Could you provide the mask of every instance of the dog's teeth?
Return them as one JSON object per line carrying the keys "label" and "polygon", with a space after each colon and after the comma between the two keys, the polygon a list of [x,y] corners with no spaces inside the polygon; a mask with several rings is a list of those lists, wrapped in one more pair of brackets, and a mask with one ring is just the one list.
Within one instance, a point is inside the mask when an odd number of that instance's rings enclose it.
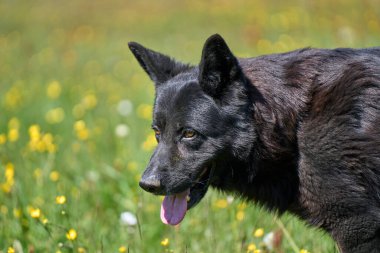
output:
{"label": "dog's teeth", "polygon": [[189,197],[191,196],[187,196],[186,198],[187,202],[189,202],[191,198]]}

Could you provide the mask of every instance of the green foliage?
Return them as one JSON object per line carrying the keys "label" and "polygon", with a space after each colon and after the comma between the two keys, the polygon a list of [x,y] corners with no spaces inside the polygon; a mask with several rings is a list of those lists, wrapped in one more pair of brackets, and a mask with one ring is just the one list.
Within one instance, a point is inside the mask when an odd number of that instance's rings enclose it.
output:
{"label": "green foliage", "polygon": [[[331,239],[319,231],[307,227],[293,216],[285,215],[279,219],[258,207],[242,204],[239,200],[211,191],[199,205],[188,213],[181,226],[173,228],[163,225],[159,219],[160,199],[142,191],[137,183],[155,143],[150,129],[151,107],[154,96],[153,85],[129,52],[127,42],[132,40],[196,65],[199,60],[203,42],[210,35],[217,32],[223,35],[236,55],[241,57],[292,50],[301,47],[357,47],[378,46],[380,39],[380,4],[379,0],[365,1],[236,1],[99,1],[15,1],[3,0],[0,6],[0,252],[44,252],[259,252],[253,249],[263,249],[263,236],[254,237],[254,232],[259,228],[264,229],[264,236],[273,230],[281,242],[276,252],[292,252],[306,249],[310,252],[334,252],[335,246]],[[120,217],[123,212],[128,212],[137,217],[137,224],[123,225]]]}

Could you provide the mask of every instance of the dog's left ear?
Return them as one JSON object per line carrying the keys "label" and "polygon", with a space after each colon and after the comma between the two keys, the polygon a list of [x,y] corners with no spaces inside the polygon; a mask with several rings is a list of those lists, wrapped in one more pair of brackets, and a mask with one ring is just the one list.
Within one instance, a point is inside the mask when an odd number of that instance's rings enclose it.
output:
{"label": "dog's left ear", "polygon": [[237,60],[228,47],[225,41],[219,34],[215,34],[208,38],[204,45],[202,53],[201,61],[199,67],[199,82],[203,90],[209,95],[215,98],[219,98],[227,86],[241,76],[241,69],[239,65]]}
{"label": "dog's left ear", "polygon": [[129,42],[128,45],[131,51],[134,55],[138,61],[141,66],[149,76],[155,83],[157,85],[161,84],[180,73],[187,70],[191,68],[189,65],[183,64],[176,61],[167,56],[162,54],[146,48],[139,44],[135,42]]}

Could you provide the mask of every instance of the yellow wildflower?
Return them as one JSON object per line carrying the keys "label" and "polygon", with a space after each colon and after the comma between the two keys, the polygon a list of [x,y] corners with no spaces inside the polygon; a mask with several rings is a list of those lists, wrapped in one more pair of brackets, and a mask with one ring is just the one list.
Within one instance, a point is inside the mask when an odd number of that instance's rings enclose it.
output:
{"label": "yellow wildflower", "polygon": [[66,201],[66,197],[63,195],[59,195],[61,196],[57,196],[56,199],[56,203],[61,205],[65,203]]}
{"label": "yellow wildflower", "polygon": [[47,151],[50,153],[55,153],[57,149],[57,146],[56,145],[51,143],[52,144],[48,144],[47,147]]}
{"label": "yellow wildflower", "polygon": [[46,150],[50,153],[54,153],[56,150],[56,146],[53,142],[53,135],[49,133],[47,133],[42,136],[41,141],[44,145],[45,146],[45,150]]}
{"label": "yellow wildflower", "polygon": [[247,253],[254,252],[256,249],[256,245],[254,243],[250,243],[247,248]]}
{"label": "yellow wildflower", "polygon": [[55,80],[51,82],[48,85],[46,92],[48,97],[52,99],[55,99],[59,97],[61,93],[61,86],[59,82]]}
{"label": "yellow wildflower", "polygon": [[228,203],[226,199],[218,199],[214,204],[217,208],[221,208],[222,209],[227,207],[228,205]]}
{"label": "yellow wildflower", "polygon": [[0,134],[0,145],[2,145],[6,143],[7,139],[7,138],[5,134]]}
{"label": "yellow wildflower", "polygon": [[245,215],[244,211],[238,211],[236,215],[236,219],[239,221],[242,221],[243,220]]}
{"label": "yellow wildflower", "polygon": [[264,234],[264,230],[261,228],[259,228],[255,230],[253,235],[255,236],[253,237],[262,237]]}
{"label": "yellow wildflower", "polygon": [[7,193],[11,192],[12,188],[14,184],[14,165],[11,163],[7,163],[5,166],[5,183],[1,184],[1,187],[4,192]]}
{"label": "yellow wildflower", "polygon": [[86,124],[85,123],[83,120],[78,120],[80,121],[76,121],[74,124],[74,130],[79,131],[86,128]]}
{"label": "yellow wildflower", "polygon": [[11,128],[13,129],[9,129],[8,134],[8,138],[10,142],[14,142],[18,140],[19,138],[19,130],[16,128]]}
{"label": "yellow wildflower", "polygon": [[10,109],[14,109],[15,108],[21,104],[23,100],[23,93],[21,89],[20,90],[19,85],[18,85],[10,88],[5,94],[4,102],[6,107]]}
{"label": "yellow wildflower", "polygon": [[18,119],[15,117],[14,117],[10,119],[8,123],[8,128],[11,129],[19,129],[20,127],[20,123],[19,119]]}
{"label": "yellow wildflower", "polygon": [[41,178],[43,173],[42,169],[38,168],[37,168],[33,171],[33,175],[36,180],[40,179]]}
{"label": "yellow wildflower", "polygon": [[89,94],[87,95],[82,99],[82,103],[80,104],[84,104],[83,105],[86,109],[90,109],[94,108],[97,104],[97,99],[95,95],[93,94]]}
{"label": "yellow wildflower", "polygon": [[57,148],[55,144],[53,142],[53,136],[51,133],[41,134],[39,125],[33,125],[29,127],[29,138],[30,138],[29,142],[29,146],[30,150],[35,151],[41,152],[41,153],[46,151],[50,153],[52,153],[56,152]]}
{"label": "yellow wildflower", "polygon": [[131,171],[136,171],[138,168],[138,163],[134,161],[130,161],[132,162],[128,162],[127,167],[128,170]]}
{"label": "yellow wildflower", "polygon": [[15,253],[15,249],[12,247],[8,247],[7,253]]}
{"label": "yellow wildflower", "polygon": [[80,104],[78,104],[73,107],[72,112],[73,116],[78,119],[83,117],[85,113],[85,109],[84,105]]}
{"label": "yellow wildflower", "polygon": [[152,133],[148,135],[146,139],[142,145],[142,149],[145,151],[150,151],[154,148],[156,147],[157,143],[154,133]]}
{"label": "yellow wildflower", "polygon": [[78,253],[85,253],[86,252],[85,248],[81,247],[78,248]]}
{"label": "yellow wildflower", "polygon": [[37,219],[41,217],[41,210],[39,208],[35,208],[31,207],[29,211],[31,217],[35,219]]}
{"label": "yellow wildflower", "polygon": [[118,251],[121,253],[123,253],[127,252],[127,248],[124,246],[120,246],[122,247],[119,247]]}
{"label": "yellow wildflower", "polygon": [[2,190],[4,191],[2,192],[9,193],[10,193],[12,189],[13,183],[9,182],[6,182],[0,185]]}
{"label": "yellow wildflower", "polygon": [[57,171],[51,171],[50,175],[49,176],[50,180],[54,182],[58,181],[60,176],[59,172]]}
{"label": "yellow wildflower", "polygon": [[301,249],[299,253],[311,253],[309,251],[305,249]]}
{"label": "yellow wildflower", "polygon": [[65,116],[65,112],[64,112],[63,108],[60,107],[49,110],[45,115],[45,120],[50,124],[57,124],[62,122]]}
{"label": "yellow wildflower", "polygon": [[46,134],[44,134],[42,138],[42,141],[45,143],[51,143],[53,142],[53,138],[52,134],[48,133]]}
{"label": "yellow wildflower", "polygon": [[161,241],[161,245],[165,247],[169,245],[169,240],[170,239],[166,238]]}
{"label": "yellow wildflower", "polygon": [[78,120],[80,121],[75,122],[74,127],[74,129],[76,133],[78,139],[83,140],[87,140],[89,137],[89,131],[86,126],[85,122],[82,120]]}
{"label": "yellow wildflower", "polygon": [[38,125],[34,124],[35,125],[31,125],[28,130],[29,133],[30,141],[39,141],[41,135],[40,132],[40,127]]}
{"label": "yellow wildflower", "polygon": [[152,116],[153,108],[151,105],[145,104],[140,104],[137,109],[137,113],[138,117],[145,119],[150,120]]}
{"label": "yellow wildflower", "polygon": [[72,241],[76,239],[77,238],[77,234],[76,230],[72,229],[71,229],[66,233],[66,237],[68,240],[72,240]]}
{"label": "yellow wildflower", "polygon": [[79,131],[78,130],[77,135],[78,139],[83,140],[87,140],[89,137],[89,133],[88,129],[84,129]]}
{"label": "yellow wildflower", "polygon": [[47,218],[43,218],[42,221],[42,222],[45,226],[48,222],[48,219]]}
{"label": "yellow wildflower", "polygon": [[6,164],[5,169],[5,175],[6,181],[12,181],[14,177],[14,166],[13,164],[9,162],[9,163]]}
{"label": "yellow wildflower", "polygon": [[16,218],[20,218],[22,214],[22,212],[20,208],[14,208],[13,211],[13,216]]}
{"label": "yellow wildflower", "polygon": [[46,150],[46,144],[42,141],[37,141],[39,142],[35,143],[35,150],[37,150],[37,151],[42,153],[43,152]]}

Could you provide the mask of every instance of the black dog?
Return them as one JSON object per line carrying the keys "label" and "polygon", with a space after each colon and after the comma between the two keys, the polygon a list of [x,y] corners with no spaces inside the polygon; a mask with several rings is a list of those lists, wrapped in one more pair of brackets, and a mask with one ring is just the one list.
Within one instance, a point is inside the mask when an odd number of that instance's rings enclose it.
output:
{"label": "black dog", "polygon": [[140,186],[149,192],[166,196],[162,204],[161,217],[164,222],[174,225],[182,220],[187,210],[197,204],[205,194],[209,185],[223,191],[234,192],[248,200],[252,200],[279,212],[289,211],[312,224],[328,231],[338,244],[342,252],[380,252],[380,48],[364,49],[304,49],[291,52],[246,59],[236,59],[220,35],[213,35],[205,42],[199,66],[185,65],[133,42],[129,43],[130,48],[142,67],[155,83],[156,95],[154,106],[153,128],[156,134],[158,145],[141,179]]}

